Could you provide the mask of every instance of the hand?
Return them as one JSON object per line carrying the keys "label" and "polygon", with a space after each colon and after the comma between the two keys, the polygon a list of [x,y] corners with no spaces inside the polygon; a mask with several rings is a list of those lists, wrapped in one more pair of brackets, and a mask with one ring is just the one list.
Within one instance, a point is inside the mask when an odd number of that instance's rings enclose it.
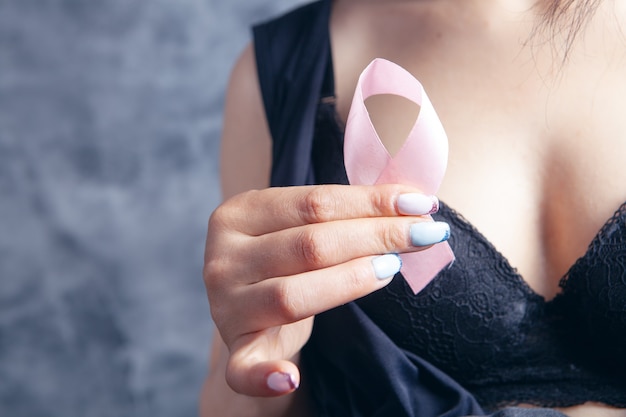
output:
{"label": "hand", "polygon": [[209,222],[205,256],[204,278],[214,321],[229,351],[226,379],[234,391],[251,396],[275,396],[291,392],[299,385],[300,375],[296,365],[299,352],[310,336],[314,315],[361,297],[387,285],[400,268],[398,253],[422,250],[430,245],[446,239],[449,233],[448,225],[419,216],[437,211],[437,198],[422,195],[410,187],[394,185],[360,186],[329,185],[275,188],[247,192],[231,198],[215,210]]}

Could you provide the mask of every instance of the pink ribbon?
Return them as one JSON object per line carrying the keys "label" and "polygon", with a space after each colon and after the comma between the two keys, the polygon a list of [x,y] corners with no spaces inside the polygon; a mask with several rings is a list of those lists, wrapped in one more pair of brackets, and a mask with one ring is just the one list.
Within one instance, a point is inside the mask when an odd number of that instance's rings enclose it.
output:
{"label": "pink ribbon", "polygon": [[[386,60],[377,58],[368,65],[359,78],[345,130],[344,145],[344,154],[346,171],[351,184],[374,184],[397,183],[409,184],[418,187],[423,193],[436,195],[446,170],[448,151],[448,143],[445,131],[421,84],[407,71],[398,65]],[[419,114],[405,142],[395,156],[391,156],[381,141],[370,119],[364,100],[376,94],[392,94],[407,98],[420,106]],[[442,242],[424,251],[400,255],[403,262],[401,271],[415,295],[421,290],[444,268],[454,261],[454,255],[448,243]]]}

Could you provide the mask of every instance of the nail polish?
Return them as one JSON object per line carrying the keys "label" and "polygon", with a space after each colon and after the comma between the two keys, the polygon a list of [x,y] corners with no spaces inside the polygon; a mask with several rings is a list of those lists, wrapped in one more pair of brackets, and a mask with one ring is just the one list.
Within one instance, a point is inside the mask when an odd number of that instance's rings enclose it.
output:
{"label": "nail polish", "polygon": [[447,240],[450,235],[450,228],[448,224],[444,222],[420,222],[412,225],[410,229],[410,235],[411,241],[414,246],[425,246],[435,244]]}
{"label": "nail polish", "polygon": [[398,210],[400,214],[411,215],[425,215],[437,212],[439,208],[439,202],[436,196],[414,193],[408,193],[406,194],[402,194],[398,196],[397,203]]}
{"label": "nail polish", "polygon": [[402,264],[401,258],[396,254],[387,254],[376,257],[372,261],[373,266],[375,274],[377,279],[382,280],[393,277],[396,273],[400,271]]}
{"label": "nail polish", "polygon": [[298,384],[296,383],[295,379],[292,374],[281,372],[274,372],[269,374],[267,378],[267,386],[271,389],[277,392],[288,392],[298,388]]}

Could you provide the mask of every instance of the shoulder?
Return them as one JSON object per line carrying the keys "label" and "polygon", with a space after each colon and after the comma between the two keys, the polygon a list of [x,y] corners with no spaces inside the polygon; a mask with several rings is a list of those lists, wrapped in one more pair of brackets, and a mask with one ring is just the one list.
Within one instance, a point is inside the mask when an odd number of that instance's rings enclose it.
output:
{"label": "shoulder", "polygon": [[248,97],[251,95],[258,95],[258,83],[256,67],[256,61],[252,44],[248,44],[240,54],[231,71],[227,91],[226,100],[230,100]]}

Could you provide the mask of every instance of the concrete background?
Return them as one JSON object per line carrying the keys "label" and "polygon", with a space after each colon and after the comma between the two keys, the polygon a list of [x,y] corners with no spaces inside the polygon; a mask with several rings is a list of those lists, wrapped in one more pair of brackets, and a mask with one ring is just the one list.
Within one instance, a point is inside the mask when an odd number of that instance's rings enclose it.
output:
{"label": "concrete background", "polygon": [[206,219],[219,201],[218,167],[217,158],[223,96],[229,70],[249,37],[249,25],[297,5],[298,0],[0,0],[0,417],[196,416],[198,391],[205,372],[211,324],[201,274]]}

